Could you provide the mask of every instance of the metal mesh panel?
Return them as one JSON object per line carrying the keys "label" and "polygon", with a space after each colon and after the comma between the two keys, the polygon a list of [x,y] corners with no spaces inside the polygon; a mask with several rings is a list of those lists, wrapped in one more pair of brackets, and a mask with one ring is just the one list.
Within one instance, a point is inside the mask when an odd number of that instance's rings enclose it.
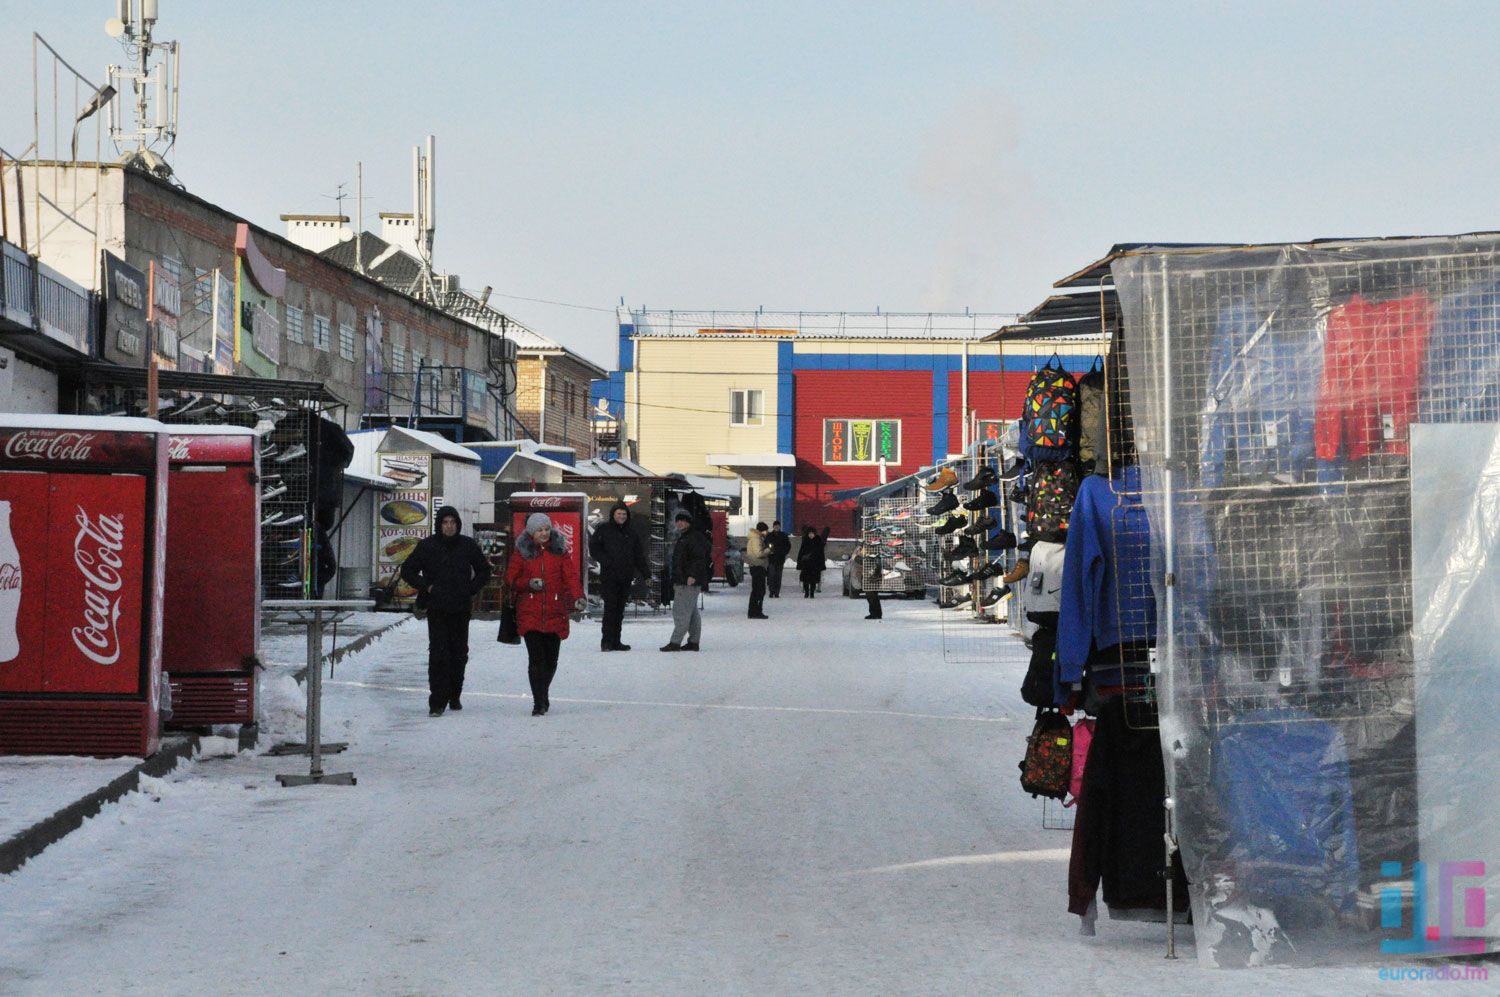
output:
{"label": "metal mesh panel", "polygon": [[[1414,864],[1466,863],[1500,847],[1492,827],[1500,796],[1493,758],[1464,733],[1481,720],[1471,705],[1497,689],[1490,629],[1499,603],[1489,576],[1500,528],[1489,504],[1500,487],[1500,452],[1491,443],[1500,402],[1500,242],[1479,237],[1398,240],[1138,256],[1114,264],[1130,359],[1128,388],[1151,536],[1153,583],[1160,616],[1158,684],[1164,748],[1202,959],[1219,965],[1379,952],[1450,954],[1493,948],[1500,918],[1462,928],[1416,924],[1425,907],[1452,901],[1436,894],[1413,903]],[[1500,878],[1480,873],[1479,895],[1495,895]]]}
{"label": "metal mesh panel", "polygon": [[[957,476],[948,501],[958,506],[935,517],[934,530],[944,529],[945,522],[958,528],[939,537],[938,566],[939,606],[942,611],[944,660],[953,663],[995,661],[998,655],[997,639],[1013,637],[1013,628],[993,626],[1009,622],[1016,613],[1013,594],[1000,579],[1014,567],[1017,522],[1013,505],[1005,499],[1008,483],[999,481],[1000,449],[985,447],[983,455],[950,463]],[[934,506],[941,497],[929,495],[929,500]]]}

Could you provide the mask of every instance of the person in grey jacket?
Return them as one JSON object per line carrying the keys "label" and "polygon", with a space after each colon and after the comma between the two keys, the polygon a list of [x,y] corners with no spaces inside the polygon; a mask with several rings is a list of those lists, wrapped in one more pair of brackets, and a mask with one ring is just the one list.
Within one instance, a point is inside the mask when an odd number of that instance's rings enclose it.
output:
{"label": "person in grey jacket", "polygon": [[674,628],[669,642],[659,650],[667,652],[698,651],[701,634],[701,612],[698,605],[700,591],[710,579],[712,570],[712,544],[706,532],[692,528],[692,516],[685,510],[676,515],[674,524],[678,534],[672,555],[673,611]]}

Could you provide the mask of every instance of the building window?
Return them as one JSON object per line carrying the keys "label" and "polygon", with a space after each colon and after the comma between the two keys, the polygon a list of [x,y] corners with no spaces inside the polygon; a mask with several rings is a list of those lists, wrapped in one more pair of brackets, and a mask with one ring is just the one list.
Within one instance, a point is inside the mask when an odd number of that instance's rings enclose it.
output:
{"label": "building window", "polygon": [[407,355],[405,346],[398,344],[392,344],[392,371],[401,372],[406,370]]}
{"label": "building window", "polygon": [[302,309],[287,304],[286,309],[286,337],[289,342],[304,343],[304,313]]}
{"label": "building window", "polygon": [[751,520],[759,520],[757,485],[747,482],[745,486],[744,503],[744,515]]}
{"label": "building window", "polygon": [[759,390],[737,390],[730,391],[730,425],[735,426],[753,426],[762,424],[763,414],[763,392]]}
{"label": "building window", "polygon": [[339,323],[339,353],[342,358],[351,361],[355,359],[355,330],[352,324]]}
{"label": "building window", "polygon": [[892,464],[900,464],[900,421],[869,418],[824,419],[824,463],[875,464],[882,460]]}
{"label": "building window", "polygon": [[316,349],[327,352],[330,348],[331,330],[331,322],[329,318],[315,314],[313,321],[313,344]]}

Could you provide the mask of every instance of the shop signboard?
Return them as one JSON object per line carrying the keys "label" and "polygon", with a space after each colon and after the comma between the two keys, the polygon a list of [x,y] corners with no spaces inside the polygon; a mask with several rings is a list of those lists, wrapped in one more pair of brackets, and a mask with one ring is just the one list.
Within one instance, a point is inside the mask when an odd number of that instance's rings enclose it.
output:
{"label": "shop signboard", "polygon": [[415,592],[398,578],[401,564],[421,540],[433,532],[432,457],[431,453],[377,453],[377,473],[398,482],[400,488],[389,495],[378,511],[375,530],[375,582],[390,591],[397,602],[414,600]]}
{"label": "shop signboard", "polygon": [[1004,420],[979,420],[977,424],[977,438],[981,442],[996,444],[1005,438],[1008,422]]}
{"label": "shop signboard", "polygon": [[825,419],[824,424],[824,463],[876,464],[882,461],[893,464],[900,463],[900,420],[885,420],[869,418],[850,418],[846,419]]}
{"label": "shop signboard", "polygon": [[107,251],[103,254],[105,315],[100,353],[103,359],[122,366],[144,367],[147,363],[147,350],[151,347],[148,320],[148,276]]}
{"label": "shop signboard", "polygon": [[223,375],[234,375],[238,324],[235,320],[235,282],[224,274],[222,270],[216,270],[214,274],[213,297],[213,318],[214,340],[213,372]]}
{"label": "shop signboard", "polygon": [[179,317],[181,309],[180,287],[176,275],[153,259],[148,265],[148,280],[149,294],[148,317],[153,332],[152,341],[158,367],[165,369],[177,369],[179,362]]}

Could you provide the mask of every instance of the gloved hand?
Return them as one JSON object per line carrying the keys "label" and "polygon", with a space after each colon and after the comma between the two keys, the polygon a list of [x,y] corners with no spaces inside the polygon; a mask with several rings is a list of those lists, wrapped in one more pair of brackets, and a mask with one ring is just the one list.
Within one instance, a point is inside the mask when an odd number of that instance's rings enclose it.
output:
{"label": "gloved hand", "polygon": [[543,590],[544,586],[544,580],[540,577],[533,577],[529,582],[529,587],[532,591],[539,592]]}

